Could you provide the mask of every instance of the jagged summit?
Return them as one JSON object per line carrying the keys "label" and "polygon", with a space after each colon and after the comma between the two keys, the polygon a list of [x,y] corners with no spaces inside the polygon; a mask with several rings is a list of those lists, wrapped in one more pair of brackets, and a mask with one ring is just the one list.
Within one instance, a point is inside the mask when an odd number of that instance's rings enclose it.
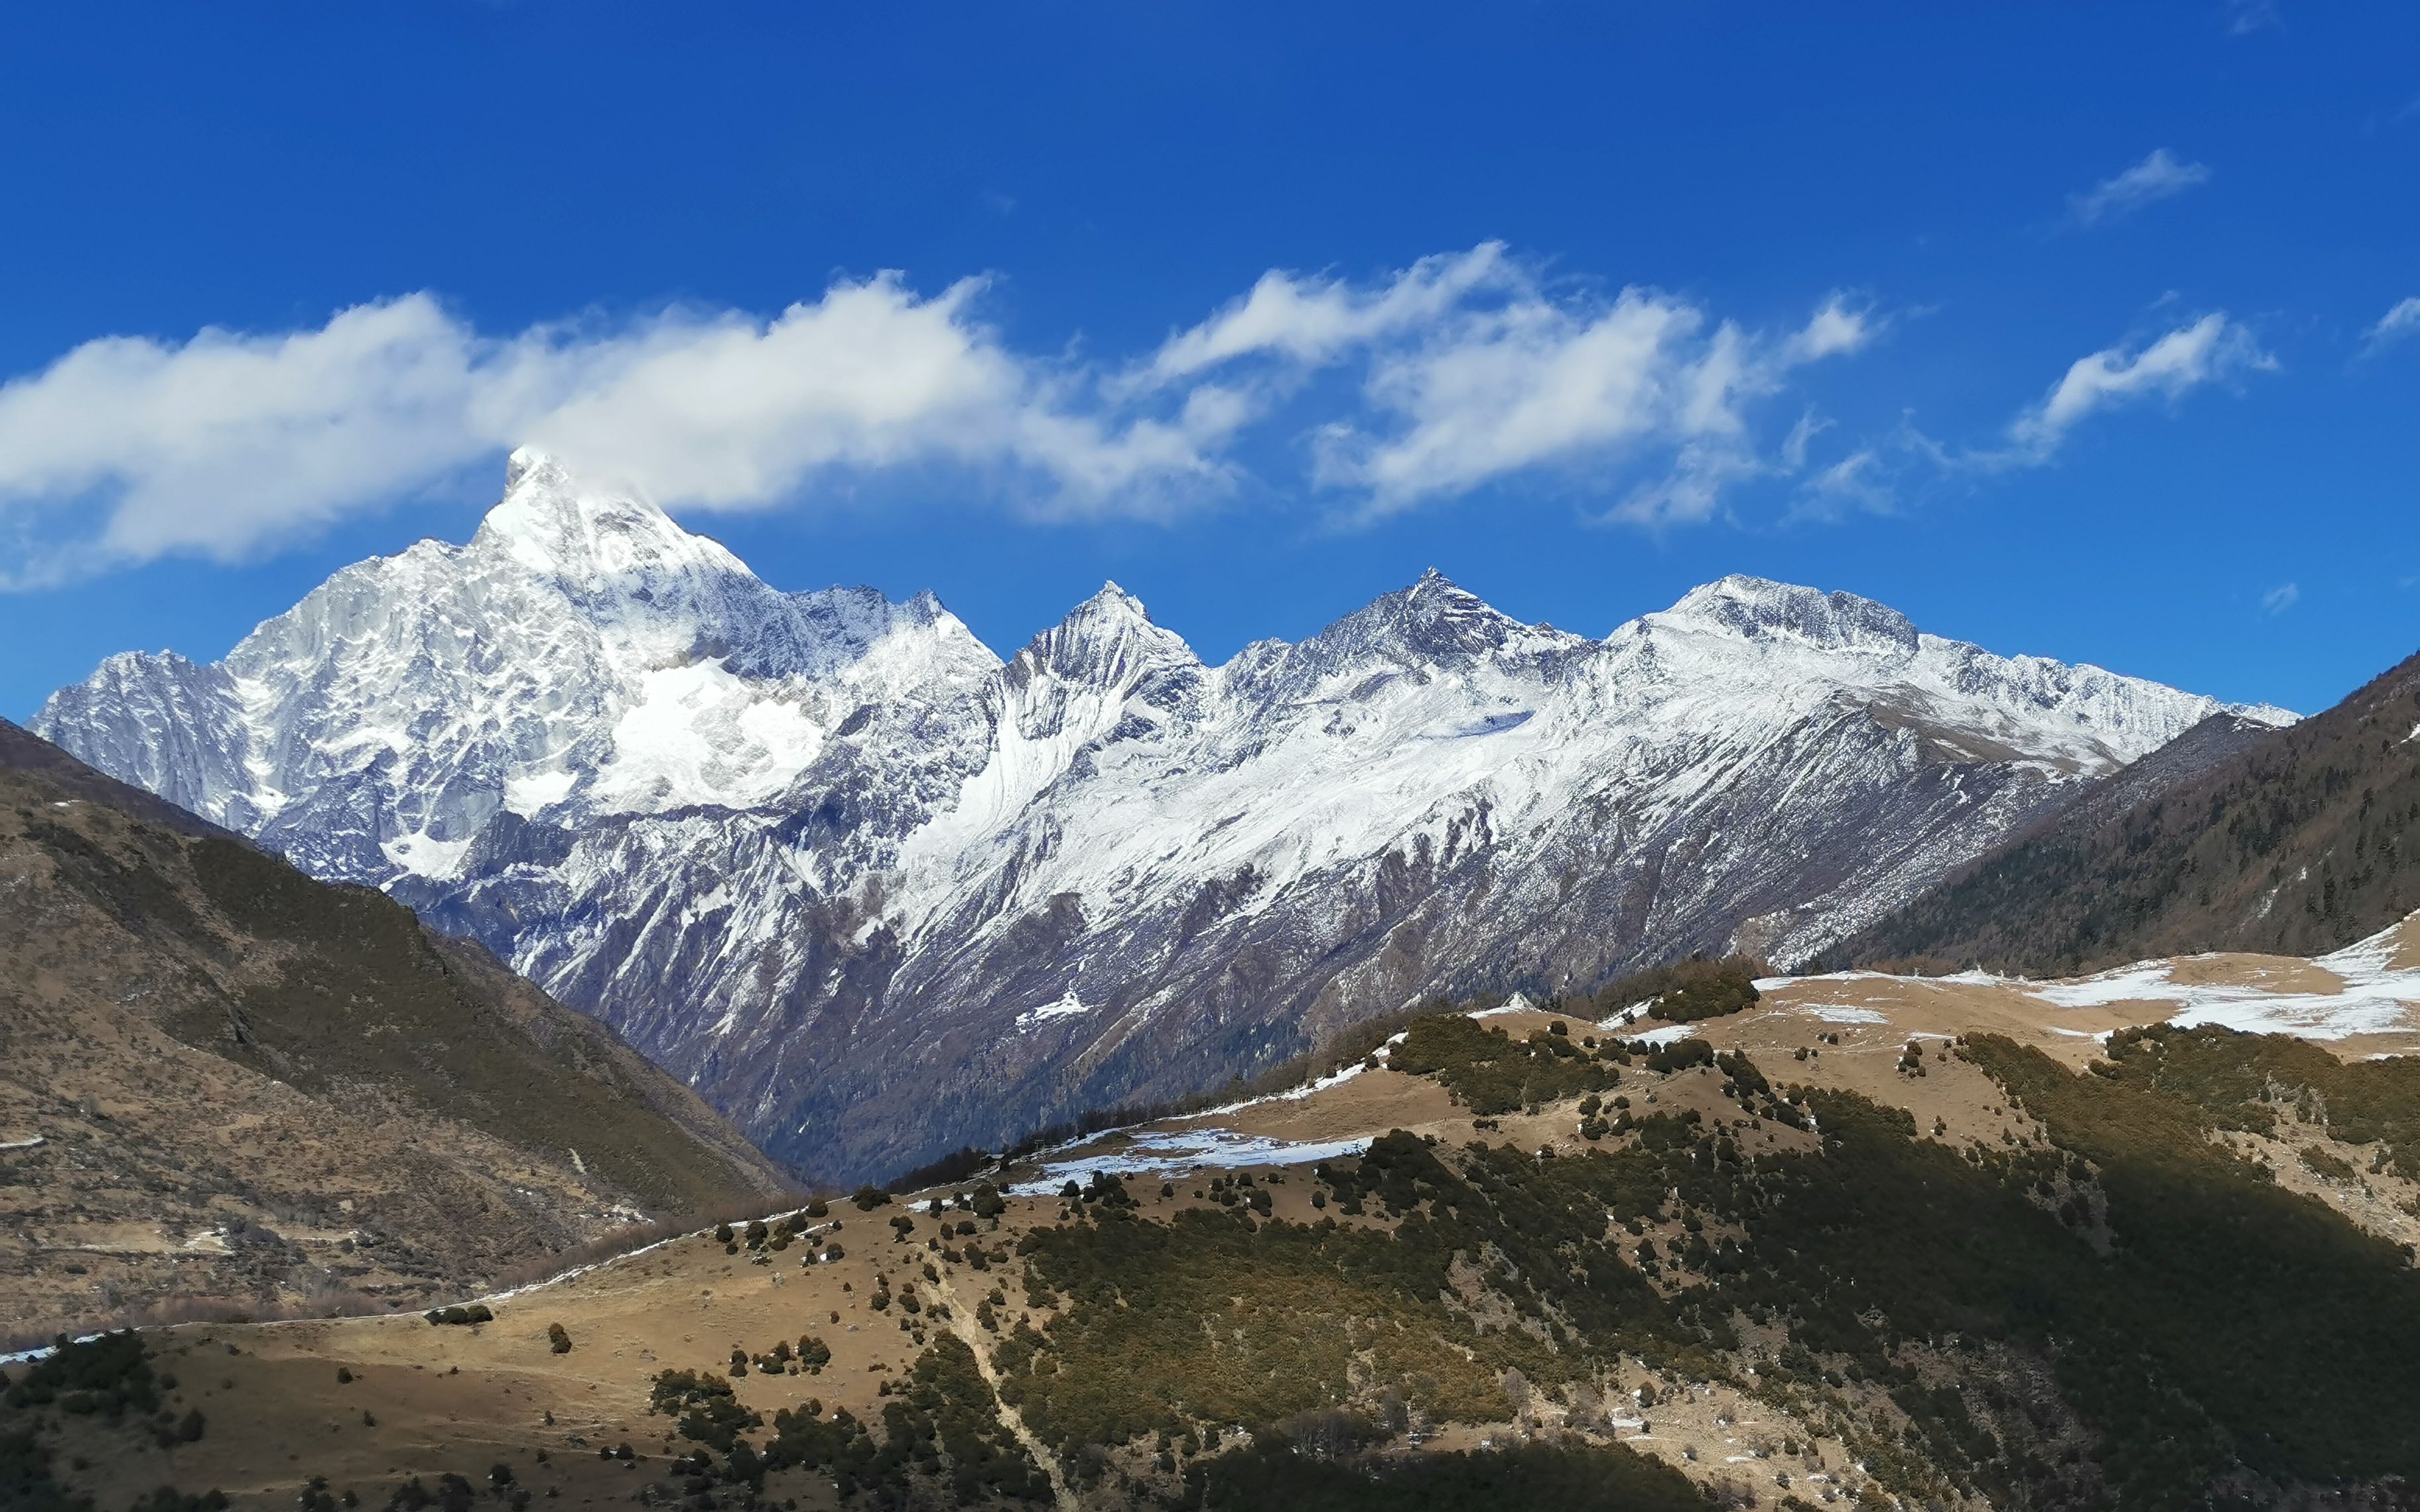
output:
{"label": "jagged summit", "polygon": [[1914,654],[1920,646],[1919,633],[1902,613],[1872,600],[1846,592],[1830,592],[1736,574],[1693,589],[1659,618],[1683,621],[1753,640],[1793,640],[1824,650],[1854,650]]}
{"label": "jagged summit", "polygon": [[1010,676],[1018,684],[1044,672],[1064,682],[1128,691],[1151,678],[1171,672],[1198,673],[1203,665],[1185,639],[1153,621],[1144,603],[1110,580],[1095,594],[1073,609],[1059,624],[1034,638],[1011,664]]}
{"label": "jagged summit", "polygon": [[1247,650],[1254,665],[1238,671],[1255,682],[1274,678],[1279,685],[1300,689],[1308,681],[1388,666],[1407,671],[1466,666],[1480,658],[1507,654],[1521,657],[1579,647],[1582,639],[1527,624],[1497,609],[1432,567],[1408,586],[1385,594],[1330,625],[1310,639],[1292,646],[1266,644]]}
{"label": "jagged summit", "polygon": [[711,538],[689,532],[637,490],[608,486],[582,477],[553,455],[524,446],[508,458],[504,496],[484,518],[471,548],[504,552],[529,571],[556,579],[582,596],[615,594],[651,599],[669,587],[694,594],[719,580],[759,581],[742,563]]}
{"label": "jagged summit", "polygon": [[[1068,611],[1060,626],[1085,625],[1099,630],[1112,630],[1116,627],[1137,625],[1159,629],[1143,602],[1112,580],[1105,580],[1101,589]],[[1173,634],[1161,629],[1162,634]]]}

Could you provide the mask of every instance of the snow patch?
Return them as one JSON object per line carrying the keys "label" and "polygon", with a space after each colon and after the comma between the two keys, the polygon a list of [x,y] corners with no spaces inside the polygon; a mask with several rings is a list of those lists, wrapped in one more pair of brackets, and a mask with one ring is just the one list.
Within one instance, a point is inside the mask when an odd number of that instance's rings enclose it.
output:
{"label": "snow patch", "polygon": [[1074,987],[1070,986],[1061,998],[1049,1004],[1021,1012],[1015,1021],[1015,1026],[1019,1033],[1031,1033],[1048,1021],[1082,1015],[1092,1011],[1080,998]]}
{"label": "snow patch", "polygon": [[380,850],[394,864],[413,874],[433,879],[450,879],[458,875],[463,858],[472,844],[471,840],[439,841],[422,833],[397,837],[383,843]]}
{"label": "snow patch", "polygon": [[1227,1169],[1273,1165],[1295,1165],[1362,1153],[1370,1145],[1367,1138],[1311,1143],[1294,1142],[1215,1128],[1187,1131],[1156,1131],[1133,1136],[1125,1148],[1110,1152],[1078,1154],[1083,1145],[1069,1147],[1043,1165],[1043,1175],[1010,1186],[1011,1194],[1030,1196],[1055,1194],[1071,1179],[1082,1184],[1095,1172],[1111,1175],[1174,1174],[1205,1169]]}
{"label": "snow patch", "polygon": [[1698,1032],[1694,1026],[1683,1024],[1664,1026],[1635,1034],[1626,1034],[1621,1037],[1629,1043],[1643,1043],[1652,1046],[1666,1045],[1692,1037]]}
{"label": "snow patch", "polygon": [[504,793],[504,808],[525,818],[530,818],[567,796],[578,781],[577,774],[567,771],[527,773],[506,780]]}
{"label": "snow patch", "polygon": [[1856,1025],[1887,1024],[1889,1020],[1885,1014],[1874,1010],[1836,1004],[1803,1005],[1798,1011],[1827,1023]]}
{"label": "snow patch", "polygon": [[2132,1002],[2176,1005],[2165,1022],[2183,1027],[2211,1025],[2249,1033],[2279,1034],[2318,1041],[2335,1041],[2364,1034],[2420,1031],[2420,972],[2394,965],[2400,924],[2311,963],[2340,980],[2340,992],[2279,992],[2254,985],[2176,981],[2173,961],[2147,962],[2071,982],[2037,983],[2018,980],[1992,979],[2055,1007],[2074,1009],[2106,1008]]}
{"label": "snow patch", "polygon": [[1539,1011],[1522,993],[1516,992],[1503,1003],[1494,1008],[1472,1012],[1468,1016],[1474,1019],[1481,1019]]}
{"label": "snow patch", "polygon": [[1366,1062],[1356,1062],[1331,1074],[1287,1090],[1204,1110],[1195,1117],[1225,1116],[1269,1103],[1297,1102],[1352,1080],[1368,1069]]}

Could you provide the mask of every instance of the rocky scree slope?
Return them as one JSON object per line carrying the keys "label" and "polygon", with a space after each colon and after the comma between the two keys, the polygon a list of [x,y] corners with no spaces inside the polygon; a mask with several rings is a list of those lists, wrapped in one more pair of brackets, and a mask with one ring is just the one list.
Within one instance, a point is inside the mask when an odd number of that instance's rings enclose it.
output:
{"label": "rocky scree slope", "polygon": [[442,928],[470,935],[689,1081],[781,1159],[843,1180],[900,1168],[965,1143],[994,1143],[1083,1108],[1187,1092],[1279,1063],[1357,1018],[1472,985],[1589,986],[1635,964],[1702,948],[1798,962],[1877,918],[2048,809],[2222,710],[2164,686],[1925,636],[1881,604],[1746,578],[1724,579],[1599,640],[1512,620],[1434,573],[1295,644],[1264,640],[1213,668],[1112,584],[1003,664],[928,594],[896,604],[869,590],[782,594],[646,503],[586,485],[554,459],[520,452],[501,502],[467,547],[432,542],[348,568],[209,667],[168,654],[118,656],[46,704],[37,728],[94,764],[276,848],[319,876],[381,886]]}
{"label": "rocky scree slope", "polygon": [[1839,944],[1829,956],[1839,964],[1901,960],[2039,975],[2071,973],[2159,956],[2220,949],[2308,956],[2342,948],[2391,925],[2420,906],[2420,656],[2392,668],[2331,709],[2288,728],[2244,730],[2207,747],[2208,759],[2137,788],[2125,779],[2055,821],[2024,832],[1931,892]]}
{"label": "rocky scree slope", "polygon": [[513,977],[477,944],[427,933],[407,909],[368,888],[321,885],[239,839],[110,779],[0,720],[0,1314],[17,1322],[103,1319],[169,1299],[214,1298],[253,1307],[332,1300],[344,1292],[406,1304],[602,1236],[641,1218],[769,1199],[786,1181],[696,1097],[596,1025]]}

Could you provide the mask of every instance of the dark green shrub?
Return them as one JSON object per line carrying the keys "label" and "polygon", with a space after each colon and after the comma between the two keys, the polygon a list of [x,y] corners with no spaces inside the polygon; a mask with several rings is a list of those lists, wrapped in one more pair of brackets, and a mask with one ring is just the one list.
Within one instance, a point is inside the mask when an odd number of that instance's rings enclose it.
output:
{"label": "dark green shrub", "polygon": [[103,1415],[116,1422],[131,1411],[147,1414],[159,1407],[159,1387],[142,1340],[128,1329],[78,1343],[59,1335],[51,1355],[31,1365],[23,1380],[8,1388],[5,1400],[12,1408],[55,1405],[68,1412]]}
{"label": "dark green shrub", "polygon": [[1651,1015],[1668,1023],[1688,1023],[1735,1013],[1754,1005],[1761,998],[1753,980],[1765,970],[1762,964],[1746,957],[1734,956],[1717,960],[1701,956],[1632,974],[1599,989],[1593,997],[1596,1017],[1604,1018],[1623,1010],[1643,1005]]}
{"label": "dark green shrub", "polygon": [[[727,1454],[740,1433],[762,1426],[761,1415],[739,1405],[728,1381],[699,1373],[669,1370],[658,1373],[650,1387],[650,1412],[679,1417],[679,1434]],[[733,1375],[745,1374],[744,1354],[736,1350]],[[615,1452],[622,1459],[630,1458],[627,1446]]]}

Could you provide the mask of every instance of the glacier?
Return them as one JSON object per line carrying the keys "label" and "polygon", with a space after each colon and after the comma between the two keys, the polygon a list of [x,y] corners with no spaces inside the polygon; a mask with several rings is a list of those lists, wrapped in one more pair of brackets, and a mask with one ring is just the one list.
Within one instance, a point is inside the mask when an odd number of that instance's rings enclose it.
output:
{"label": "glacier", "polygon": [[119,654],[48,701],[32,728],[89,763],[273,848],[318,877],[381,887],[615,1029],[705,1094],[779,1160],[835,1182],[882,1176],[968,1144],[992,1147],[1088,1109],[1202,1092],[1284,1061],[1354,1021],[1442,993],[1579,990],[1683,950],[1745,950],[1789,967],[1874,919],[2087,786],[2213,717],[2260,727],[2291,719],[2110,672],[1934,638],[1870,599],[1732,576],[1595,639],[1517,622],[1433,571],[1298,643],[1258,641],[1215,668],[1113,583],[1004,662],[928,593],[897,603],[868,588],[784,593],[650,503],[526,448],[510,458],[504,494],[467,545],[430,541],[346,568],[209,666],[171,654]]}

